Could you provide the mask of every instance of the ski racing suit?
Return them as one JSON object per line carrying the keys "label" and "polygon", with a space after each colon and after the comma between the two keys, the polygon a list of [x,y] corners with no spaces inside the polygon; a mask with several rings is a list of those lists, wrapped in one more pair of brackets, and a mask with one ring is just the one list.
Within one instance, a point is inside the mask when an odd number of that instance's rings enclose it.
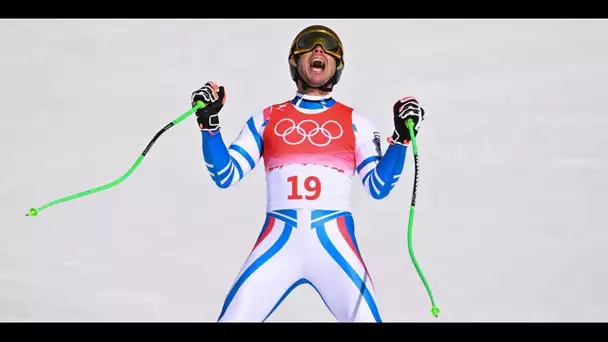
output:
{"label": "ski racing suit", "polygon": [[374,286],[358,247],[350,201],[352,176],[357,172],[365,189],[376,200],[387,196],[398,181],[404,166],[407,145],[391,144],[382,156],[380,136],[372,123],[330,96],[316,97],[297,93],[292,100],[270,106],[249,118],[237,138],[227,147],[220,131],[202,131],[202,149],[204,160],[213,180],[218,187],[226,189],[243,179],[263,157],[266,174],[267,212],[259,236],[228,293],[218,319],[219,322],[236,321],[261,322],[266,320],[293,289],[302,284],[311,285],[318,293],[333,316],[340,322],[381,322]]}

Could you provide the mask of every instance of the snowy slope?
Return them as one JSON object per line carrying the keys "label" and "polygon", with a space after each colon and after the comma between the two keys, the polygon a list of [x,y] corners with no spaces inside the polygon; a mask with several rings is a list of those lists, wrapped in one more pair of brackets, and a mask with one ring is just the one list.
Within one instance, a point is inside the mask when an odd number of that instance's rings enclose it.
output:
{"label": "snowy slope", "polygon": [[[411,152],[400,184],[386,200],[376,201],[364,194],[357,177],[352,196],[359,243],[377,288],[379,305],[385,321],[520,321],[608,320],[602,307],[608,305],[608,230],[604,213],[608,208],[608,114],[608,21],[596,20],[324,20],[316,21],[294,20],[1,20],[0,25],[0,157],[0,321],[215,321],[227,293],[263,224],[265,193],[263,169],[259,168],[231,190],[216,189],[202,162],[199,132],[193,116],[164,134],[135,173],[116,188],[48,209],[36,218],[23,216],[30,207],[111,181],[124,174],[157,131],[188,109],[190,92],[210,78],[226,86],[229,97],[221,118],[226,138],[234,138],[250,115],[265,106],[291,98],[295,92],[286,61],[289,44],[299,30],[312,22],[330,25],[343,37],[347,67],[334,96],[372,120],[386,137],[392,130],[391,109],[394,101],[405,95],[417,95],[428,114],[419,137],[421,172],[414,233],[414,250],[443,312],[438,320],[429,316],[430,302],[408,256],[406,235],[413,171]],[[285,300],[270,321],[334,321],[314,290],[302,286]]]}

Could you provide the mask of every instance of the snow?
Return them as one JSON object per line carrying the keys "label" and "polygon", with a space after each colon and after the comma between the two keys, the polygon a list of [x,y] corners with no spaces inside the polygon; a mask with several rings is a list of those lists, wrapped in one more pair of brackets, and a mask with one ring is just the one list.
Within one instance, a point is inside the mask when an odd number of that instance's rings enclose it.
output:
{"label": "snow", "polygon": [[[157,131],[189,109],[190,93],[210,79],[227,86],[227,103],[220,116],[226,138],[235,138],[248,117],[265,106],[291,98],[296,93],[287,66],[288,47],[298,30],[314,22],[329,25],[343,37],[347,67],[333,95],[375,123],[386,138],[392,130],[391,105],[405,95],[417,96],[427,113],[418,139],[421,172],[414,228],[414,251],[442,312],[437,320],[430,315],[430,302],[407,251],[407,223],[413,178],[413,157],[409,151],[405,172],[392,195],[379,202],[366,195],[357,177],[352,195],[359,243],[378,292],[378,302],[384,321],[606,321],[608,315],[601,307],[608,305],[608,229],[604,213],[608,208],[608,115],[608,20],[526,20],[0,20],[0,105],[3,121],[0,130],[1,177],[0,196],[0,321],[216,321],[226,296],[263,223],[265,198],[264,171],[259,167],[236,187],[221,191],[212,183],[201,156],[200,134],[193,116],[163,134],[136,171],[125,182],[109,190],[49,208],[36,217],[25,217],[29,208],[112,181],[126,172]],[[302,286],[295,290],[275,312],[269,321],[335,321],[313,289]]]}

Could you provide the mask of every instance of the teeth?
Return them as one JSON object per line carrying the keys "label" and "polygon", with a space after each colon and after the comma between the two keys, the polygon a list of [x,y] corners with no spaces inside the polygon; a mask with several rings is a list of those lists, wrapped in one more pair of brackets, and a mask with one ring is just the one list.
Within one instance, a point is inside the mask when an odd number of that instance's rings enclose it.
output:
{"label": "teeth", "polygon": [[325,63],[323,59],[319,58],[315,58],[311,61],[311,65],[312,69],[318,72],[321,72],[324,68],[325,67]]}

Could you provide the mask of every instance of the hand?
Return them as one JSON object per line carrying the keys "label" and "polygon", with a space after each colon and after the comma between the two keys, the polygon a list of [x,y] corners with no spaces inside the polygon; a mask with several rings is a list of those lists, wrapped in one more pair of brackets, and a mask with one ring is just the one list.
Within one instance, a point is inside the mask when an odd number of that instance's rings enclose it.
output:
{"label": "hand", "polygon": [[218,85],[212,81],[209,81],[202,87],[194,91],[191,96],[191,102],[193,107],[199,100],[206,104],[204,108],[197,110],[196,114],[198,123],[201,130],[213,131],[219,129],[219,113],[225,102],[226,96],[224,87]]}
{"label": "hand", "polygon": [[395,128],[392,137],[392,141],[395,143],[404,144],[408,144],[412,138],[410,135],[409,129],[407,125],[408,120],[411,119],[414,123],[414,135],[417,136],[421,124],[424,119],[424,109],[419,104],[417,100],[413,97],[405,97],[395,103],[393,110]]}

